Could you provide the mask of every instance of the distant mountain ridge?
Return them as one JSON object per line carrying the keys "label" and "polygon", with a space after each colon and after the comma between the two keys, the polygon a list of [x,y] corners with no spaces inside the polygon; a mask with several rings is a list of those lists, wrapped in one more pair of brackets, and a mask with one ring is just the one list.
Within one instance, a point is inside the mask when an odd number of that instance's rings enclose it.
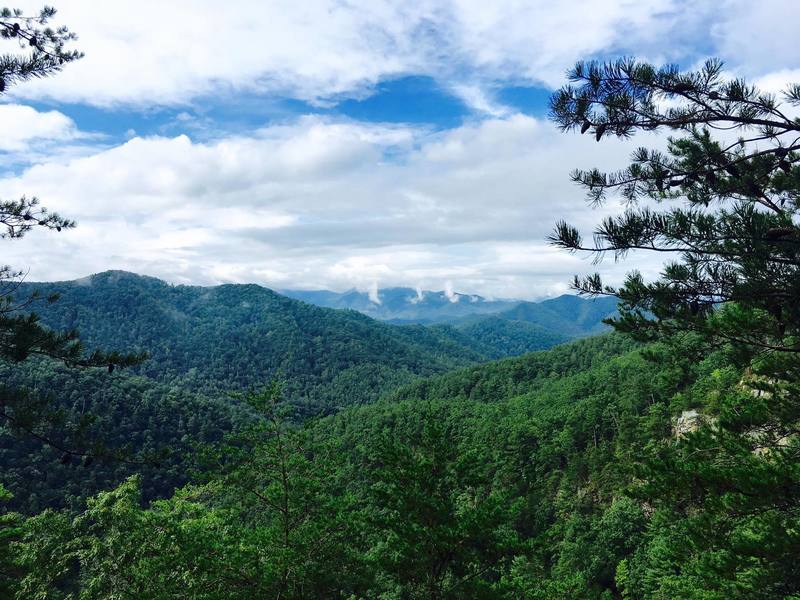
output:
{"label": "distant mountain ridge", "polygon": [[380,289],[372,293],[349,290],[341,293],[325,290],[282,290],[278,292],[289,297],[322,307],[355,310],[377,319],[400,324],[406,323],[427,324],[452,322],[469,315],[497,313],[516,306],[519,301],[511,300],[490,300],[478,295],[461,294],[456,292],[419,290],[403,287]]}
{"label": "distant mountain ridge", "polygon": [[[284,382],[284,395],[299,420],[353,405],[368,404],[432,377],[494,360],[544,350],[594,331],[613,306],[570,296],[541,303],[518,303],[496,314],[472,315],[448,323],[399,325],[379,321],[353,310],[324,308],[284,296],[258,285],[184,286],[122,271],[110,271],[71,281],[48,283],[25,283],[18,291],[20,298],[32,291],[61,294],[58,302],[34,306],[45,324],[57,329],[78,328],[86,347],[148,352],[151,357],[136,369],[71,370],[47,359],[33,359],[20,364],[0,363],[0,384],[30,389],[34,394],[50,398],[77,423],[86,413],[102,415],[92,429],[117,447],[129,444],[137,450],[153,450],[164,445],[177,450],[166,464],[167,476],[156,467],[145,469],[144,482],[147,498],[163,495],[182,482],[181,469],[192,460],[191,440],[214,441],[249,414],[230,394],[262,387],[276,378]],[[0,465],[7,479],[29,492],[17,496],[16,505],[38,511],[55,502],[75,505],[81,497],[120,481],[129,471],[113,462],[92,471],[61,464],[55,451],[39,451],[33,441],[21,445],[0,431]],[[544,362],[540,374],[545,377],[552,371]],[[539,365],[533,354],[529,364]],[[573,355],[567,345],[562,352]]]}
{"label": "distant mountain ridge", "polygon": [[108,271],[73,281],[24,284],[19,291],[20,297],[33,290],[61,296],[57,302],[35,306],[45,324],[56,329],[78,329],[87,347],[102,347],[130,351],[147,351],[151,358],[135,371],[154,380],[212,394],[256,388],[277,377],[286,380],[287,397],[311,410],[372,401],[385,389],[424,376],[487,360],[489,356],[475,349],[478,345],[450,330],[432,330],[421,326],[401,327],[377,321],[355,311],[333,310],[301,302],[254,284],[231,284],[208,287],[172,285],[157,279],[121,271]]}
{"label": "distant mountain ridge", "polygon": [[[158,279],[121,271],[108,271],[73,281],[23,284],[20,295],[36,289],[47,295],[57,292],[60,301],[36,306],[45,324],[57,329],[78,329],[87,346],[149,352],[151,356],[136,372],[160,382],[214,394],[259,387],[275,377],[286,378],[287,395],[304,410],[316,411],[372,401],[388,390],[415,379],[486,361],[546,349],[586,333],[574,324],[582,321],[596,328],[590,317],[601,314],[583,307],[586,300],[573,298],[573,308],[537,304],[527,307],[474,297],[467,302],[462,295],[457,303],[431,294],[418,302],[439,315],[449,314],[451,323],[431,325],[398,325],[376,320],[353,309],[336,310],[293,299],[256,284],[229,284],[210,287],[171,285]],[[396,289],[383,293],[383,306],[388,309],[407,303],[410,290]],[[456,318],[459,313],[449,308],[461,306],[474,310],[507,309],[503,312]],[[581,313],[583,320],[571,318],[569,312]]]}
{"label": "distant mountain ridge", "polygon": [[[45,324],[60,330],[78,328],[87,346],[150,352],[151,358],[136,371],[160,382],[214,394],[257,387],[278,376],[287,380],[287,396],[306,411],[329,410],[340,406],[370,402],[387,391],[417,378],[443,373],[451,369],[548,348],[573,339],[604,331],[601,319],[613,313],[615,304],[607,299],[589,300],[569,295],[539,303],[511,303],[460,296],[457,302],[430,293],[416,304],[441,318],[448,314],[449,323],[399,325],[377,320],[356,310],[321,307],[282,295],[256,284],[229,284],[210,287],[171,285],[158,279],[121,271],[109,271],[73,281],[23,284],[20,294],[37,289],[45,295],[57,293],[60,301],[36,306]],[[397,288],[383,292],[381,305],[388,310],[408,304],[409,292],[418,296],[415,290]],[[461,317],[453,308],[461,306],[473,311]],[[356,306],[362,296],[354,296],[349,301]],[[338,300],[347,303],[346,294]],[[492,314],[475,313],[492,310]]]}
{"label": "distant mountain ridge", "polygon": [[569,337],[580,337],[599,334],[608,331],[609,327],[601,321],[616,314],[617,308],[617,299],[613,297],[584,298],[574,295],[563,295],[558,297],[538,302],[522,302],[510,309],[500,312],[495,316],[512,321],[518,321],[535,324],[546,329],[556,331]]}
{"label": "distant mountain ridge", "polygon": [[372,294],[355,290],[340,293],[326,290],[307,291],[293,290],[281,290],[281,294],[314,305],[331,308],[355,310],[379,320],[397,324],[451,324],[460,329],[474,328],[478,322],[490,315],[496,317],[488,322],[496,323],[500,320],[536,325],[566,339],[601,333],[609,329],[602,321],[616,312],[617,299],[605,297],[590,299],[568,294],[538,302],[505,299],[492,301],[481,296],[441,291],[418,291],[411,288],[396,287],[377,290]]}

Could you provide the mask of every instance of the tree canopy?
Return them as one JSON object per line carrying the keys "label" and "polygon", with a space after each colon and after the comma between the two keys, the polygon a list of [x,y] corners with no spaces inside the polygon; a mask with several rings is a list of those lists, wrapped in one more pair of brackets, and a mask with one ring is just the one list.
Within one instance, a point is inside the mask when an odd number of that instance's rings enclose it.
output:
{"label": "tree canopy", "polygon": [[598,142],[609,135],[628,137],[639,131],[672,130],[666,153],[641,147],[633,153],[631,165],[617,172],[577,171],[571,177],[587,189],[590,203],[601,203],[611,192],[620,194],[628,206],[622,214],[604,219],[594,232],[594,244],[585,244],[578,229],[564,222],[558,223],[550,241],[571,251],[589,251],[598,259],[609,252],[620,259],[633,250],[657,252],[670,257],[659,279],[648,282],[634,270],[619,289],[604,284],[598,274],[575,279],[574,286],[582,293],[616,295],[620,300],[620,317],[610,322],[618,329],[644,340],[668,342],[673,353],[705,362],[718,351],[724,356],[711,381],[695,390],[682,392],[682,405],[695,406],[694,423],[677,444],[652,439],[639,466],[638,498],[663,509],[674,524],[656,535],[652,526],[649,540],[624,568],[631,588],[647,589],[644,565],[656,558],[673,561],[673,573],[660,584],[670,597],[687,597],[697,589],[714,590],[712,597],[788,597],[798,592],[796,559],[800,541],[796,533],[800,519],[800,442],[797,425],[800,420],[800,225],[800,84],[789,84],[780,96],[758,90],[742,80],[725,78],[720,61],[709,61],[698,71],[682,72],[675,66],[658,68],[629,58],[610,63],[578,63],[568,76],[572,82],[551,98],[552,117],[565,130],[593,131]]}
{"label": "tree canopy", "polygon": [[[576,279],[574,286],[584,293],[617,295],[621,302],[617,327],[649,339],[677,330],[699,331],[714,343],[729,341],[760,348],[800,353],[800,307],[795,299],[800,297],[800,230],[797,225],[800,195],[800,84],[789,85],[780,96],[759,90],[743,80],[724,78],[722,62],[710,60],[698,71],[683,72],[673,65],[660,68],[630,58],[611,63],[581,62],[568,74],[572,83],[551,97],[551,115],[562,129],[593,133],[598,142],[608,136],[628,137],[639,131],[670,130],[678,135],[669,138],[667,152],[643,148],[636,150],[628,167],[610,174],[595,170],[573,172],[572,178],[586,189],[591,203],[601,203],[611,191],[620,194],[628,206],[622,214],[604,219],[593,232],[594,243],[586,244],[579,230],[565,222],[558,223],[550,241],[571,251],[589,251],[598,259],[611,252],[618,260],[634,249],[658,252],[669,258],[660,280],[648,282],[634,270],[619,289],[604,285],[599,274]],[[735,304],[736,312],[717,309]]]}

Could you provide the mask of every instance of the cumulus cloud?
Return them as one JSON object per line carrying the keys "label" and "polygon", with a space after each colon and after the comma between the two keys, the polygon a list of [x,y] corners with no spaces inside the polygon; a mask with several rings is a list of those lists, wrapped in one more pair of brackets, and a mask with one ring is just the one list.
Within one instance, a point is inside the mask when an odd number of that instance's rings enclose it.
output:
{"label": "cumulus cloud", "polygon": [[625,161],[633,144],[609,140],[602,149],[586,136],[560,134],[551,123],[519,114],[505,119],[489,119],[444,132],[306,117],[242,136],[201,143],[186,136],[139,138],[89,156],[44,162],[1,181],[7,194],[36,193],[50,207],[80,221],[78,229],[60,234],[38,233],[5,246],[8,262],[30,266],[33,279],[65,279],[110,268],[126,268],[178,282],[213,283],[226,281],[259,282],[271,287],[343,288],[417,284],[439,290],[449,280],[451,289],[491,296],[544,296],[564,290],[570,276],[591,266],[579,259],[546,246],[545,239],[556,219],[565,217],[587,230],[615,204],[596,211],[588,210],[581,191],[569,182],[568,173],[574,166],[611,168]]}
{"label": "cumulus cloud", "polygon": [[797,35],[796,25],[800,20],[800,3],[786,0],[762,0],[758,2],[746,2],[742,0],[725,0],[717,4],[716,18],[709,28],[715,51],[720,56],[726,59],[729,67],[748,77],[758,77],[774,71],[798,69],[800,61],[800,39]]}
{"label": "cumulus cloud", "polygon": [[[175,118],[191,135],[140,137],[131,129],[124,144],[64,151],[85,136],[65,114],[14,104],[0,105],[0,116],[10,132],[0,144],[0,161],[28,162],[25,171],[2,176],[3,195],[37,194],[48,206],[80,221],[78,229],[58,234],[39,232],[4,245],[4,262],[30,267],[32,279],[63,279],[111,268],[128,269],[182,283],[256,282],[279,288],[370,289],[413,282],[421,288],[476,293],[490,297],[542,297],[565,292],[572,274],[600,270],[616,282],[632,264],[653,276],[661,266],[658,258],[643,254],[626,263],[594,266],[587,259],[555,250],[544,242],[555,221],[564,217],[588,234],[599,219],[620,209],[615,202],[591,211],[567,175],[574,168],[614,169],[624,165],[634,145],[664,146],[664,139],[645,136],[597,145],[589,136],[563,135],[548,121],[519,114],[492,94],[502,83],[560,85],[564,71],[575,59],[631,52],[656,61],[701,59],[705,54],[720,54],[734,68],[776,90],[797,74],[798,42],[790,28],[800,4],[785,2],[757,4],[727,0],[722,9],[712,0],[579,0],[569,3],[455,0],[416,3],[316,0],[305,2],[236,0],[223,6],[204,0],[165,2],[121,0],[98,7],[80,0],[61,0],[59,19],[79,32],[86,57],[55,77],[12,88],[18,97],[54,99],[104,106],[124,104],[146,111],[157,105],[181,105],[213,97],[235,105],[237,93],[247,91],[298,98],[320,105],[368,95],[378,82],[402,75],[428,75],[474,108],[473,115],[461,126],[445,131],[307,115],[236,135],[224,132],[198,139],[191,109]],[[783,15],[776,31],[770,28],[769,10]],[[758,37],[751,43],[734,43],[748,34]]]}
{"label": "cumulus cloud", "polygon": [[[429,75],[456,91],[479,110],[491,113],[499,109],[486,94],[489,82],[505,81],[559,86],[565,69],[575,60],[605,52],[650,51],[654,39],[673,40],[686,29],[689,15],[708,15],[713,2],[688,3],[682,0],[574,0],[564,3],[466,0],[436,0],[420,3],[385,0],[308,0],[301,2],[286,0],[231,0],[223,5],[209,0],[176,0],[166,3],[153,0],[120,0],[100,6],[81,0],[61,0],[59,20],[80,34],[79,46],[87,56],[58,77],[24,84],[15,92],[23,97],[48,98],[105,106],[119,103],[143,106],[186,103],[200,96],[227,94],[243,90],[276,93],[318,103],[334,102],[341,97],[363,97],[380,81],[409,73]],[[681,59],[686,46],[664,43],[657,49],[662,58]],[[20,3],[30,11],[39,7],[33,0]]]}
{"label": "cumulus cloud", "polygon": [[50,147],[55,143],[62,143],[79,139],[86,136],[79,131],[72,119],[55,110],[45,111],[39,111],[29,106],[12,103],[8,104],[0,104],[0,120],[3,124],[3,132],[0,138],[0,153],[15,153],[15,160],[20,160],[25,154]]}

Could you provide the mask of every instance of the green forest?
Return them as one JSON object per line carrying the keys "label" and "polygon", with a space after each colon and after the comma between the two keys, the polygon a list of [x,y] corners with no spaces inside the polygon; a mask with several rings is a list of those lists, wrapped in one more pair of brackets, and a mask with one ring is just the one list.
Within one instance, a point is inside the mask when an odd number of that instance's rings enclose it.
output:
{"label": "green forest", "polygon": [[[41,439],[15,435],[10,430],[0,435],[0,464],[4,465],[4,484],[16,491],[5,507],[33,514],[48,507],[80,508],[88,497],[121,483],[129,474],[141,474],[144,499],[163,496],[187,481],[194,467],[192,443],[220,442],[224,434],[256,417],[240,395],[280,380],[283,400],[294,424],[331,414],[347,406],[367,404],[427,377],[502,357],[521,355],[534,348],[548,348],[573,337],[555,333],[559,318],[552,301],[530,313],[527,321],[507,319],[503,314],[478,317],[455,325],[397,326],[375,321],[357,312],[321,308],[286,298],[257,285],[233,285],[212,287],[172,286],[156,279],[122,272],[105,272],[83,281],[19,285],[17,294],[59,295],[58,301],[40,306],[37,315],[50,330],[80,330],[82,342],[91,347],[113,347],[136,356],[146,351],[148,358],[139,364],[110,373],[105,369],[77,369],[41,356],[16,363],[0,362],[5,390],[24,390],[33,405],[46,406],[52,418],[43,420],[39,433],[59,447],[42,447]],[[613,311],[607,302],[587,310],[586,328],[601,325],[601,318]],[[88,469],[74,467],[87,455],[99,454],[108,460],[100,460]],[[72,451],[67,465],[59,462],[66,449]],[[572,308],[573,300],[554,304]],[[552,329],[535,324],[544,319]],[[111,460],[133,454],[132,460]]]}
{"label": "green forest", "polygon": [[[0,598],[19,599],[395,599],[800,600],[800,116],[800,83],[775,96],[724,74],[722,62],[711,59],[692,71],[623,58],[609,62],[578,62],[549,102],[550,126],[604,143],[646,132],[663,132],[666,150],[640,148],[619,171],[576,170],[572,176],[592,207],[621,208],[599,220],[590,239],[569,221],[554,222],[549,244],[567,253],[626,260],[630,271],[620,286],[607,285],[602,273],[576,276],[573,294],[543,303],[524,302],[435,324],[392,324],[355,311],[315,306],[257,285],[189,286],[122,271],[108,271],[75,281],[32,283],[11,267],[0,269]],[[10,11],[0,14],[0,34],[26,40],[34,54],[0,58],[1,87],[56,73],[82,56],[69,49],[72,32],[45,26],[56,12],[46,8],[35,20]],[[27,198],[0,202],[3,238],[19,238],[35,229],[54,235],[76,224]],[[640,253],[661,253],[667,262],[655,279],[636,270]]]}

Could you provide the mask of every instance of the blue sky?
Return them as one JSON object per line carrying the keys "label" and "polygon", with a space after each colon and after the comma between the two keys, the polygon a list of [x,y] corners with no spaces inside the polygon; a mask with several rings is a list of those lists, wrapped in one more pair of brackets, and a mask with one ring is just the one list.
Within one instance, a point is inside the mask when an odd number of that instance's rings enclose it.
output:
{"label": "blue sky", "polygon": [[[456,128],[468,121],[485,118],[485,111],[477,109],[432,77],[425,75],[406,75],[378,82],[373,88],[354,97],[344,95],[313,103],[291,97],[266,93],[231,92],[221,95],[201,95],[187,104],[142,106],[119,105],[98,107],[87,103],[61,102],[51,99],[26,101],[28,105],[39,111],[57,110],[72,120],[79,130],[103,134],[109,143],[121,143],[134,136],[173,135],[183,133],[205,139],[215,136],[244,132],[311,114],[337,119],[377,123],[412,124],[438,131]],[[548,102],[553,90],[545,85],[521,85],[497,83],[490,91],[494,102],[510,112],[545,118],[548,111]]]}
{"label": "blue sky", "polygon": [[[549,249],[544,240],[557,218],[569,218],[586,231],[615,205],[589,212],[567,173],[577,167],[620,168],[635,144],[664,145],[664,139],[650,136],[595,145],[592,140],[559,132],[547,119],[547,101],[575,60],[633,55],[658,63],[677,63],[689,69],[711,55],[725,59],[731,76],[744,76],[775,92],[800,77],[800,44],[794,30],[800,17],[800,4],[791,0],[572,0],[567,2],[438,0],[416,3],[377,0],[233,1],[228,2],[125,0],[99,5],[88,0],[61,0],[57,20],[77,32],[86,57],[54,77],[17,86],[0,100],[5,133],[0,145],[5,194],[38,194],[44,204],[77,219],[80,227],[59,236],[39,233],[4,247],[8,262],[30,269],[30,279],[68,279],[111,268],[131,270],[182,283],[254,282],[277,288],[367,289],[397,285],[456,290],[488,296],[536,298],[565,292],[572,274],[595,269],[586,260]],[[613,280],[622,277],[632,264],[601,264],[601,270]],[[636,265],[652,276],[660,265],[650,257],[636,258]]]}

